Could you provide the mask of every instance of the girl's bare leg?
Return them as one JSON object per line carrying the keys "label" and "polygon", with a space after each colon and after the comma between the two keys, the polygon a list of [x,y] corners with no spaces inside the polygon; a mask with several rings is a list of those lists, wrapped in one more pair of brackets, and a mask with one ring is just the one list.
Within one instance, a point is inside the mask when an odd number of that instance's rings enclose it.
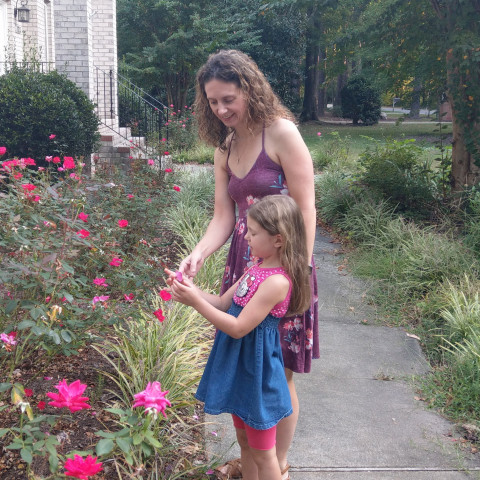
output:
{"label": "girl's bare leg", "polygon": [[290,416],[284,418],[277,424],[276,439],[276,449],[278,461],[281,469],[283,470],[287,464],[287,459],[288,451],[292,443],[299,415],[299,403],[293,378],[293,371],[289,369],[285,368],[285,373],[290,393],[293,412]]}
{"label": "girl's bare leg", "polygon": [[281,480],[282,476],[278,462],[275,446],[269,450],[258,450],[251,447],[251,455],[256,465],[258,472],[258,477],[254,479],[245,476],[245,472],[243,472],[243,480]]}
{"label": "girl's bare leg", "polygon": [[242,478],[245,480],[259,480],[259,475],[258,471],[257,466],[253,458],[251,450],[249,446],[245,430],[236,428],[237,441],[238,441],[241,451]]}

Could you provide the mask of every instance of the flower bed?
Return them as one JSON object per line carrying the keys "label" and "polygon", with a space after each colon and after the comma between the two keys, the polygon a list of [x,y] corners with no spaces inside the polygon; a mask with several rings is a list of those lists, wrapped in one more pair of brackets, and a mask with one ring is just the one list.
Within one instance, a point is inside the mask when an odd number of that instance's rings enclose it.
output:
{"label": "flower bed", "polygon": [[1,479],[40,478],[148,478],[152,472],[162,472],[162,478],[200,477],[206,468],[202,463],[198,417],[191,393],[198,379],[203,356],[202,341],[207,337],[203,327],[192,327],[197,320],[189,310],[172,304],[163,288],[163,264],[176,265],[177,239],[169,230],[164,215],[181,190],[174,182],[175,173],[155,170],[152,162],[145,159],[136,160],[128,177],[114,176],[107,179],[99,172],[93,180],[82,175],[83,163],[70,157],[47,157],[48,168],[37,168],[33,159],[9,159],[4,148],[0,147],[0,320],[1,343],[0,347],[0,447],[2,451],[0,474]]}

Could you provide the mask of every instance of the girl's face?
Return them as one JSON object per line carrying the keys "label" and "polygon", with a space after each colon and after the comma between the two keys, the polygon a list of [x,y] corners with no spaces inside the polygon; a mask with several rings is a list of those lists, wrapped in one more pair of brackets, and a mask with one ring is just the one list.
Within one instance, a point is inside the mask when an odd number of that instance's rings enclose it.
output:
{"label": "girl's face", "polygon": [[205,93],[210,105],[211,110],[227,127],[234,128],[244,122],[247,108],[247,104],[241,89],[237,87],[235,83],[213,79],[205,84]]}
{"label": "girl's face", "polygon": [[247,214],[247,231],[245,238],[248,242],[252,255],[265,259],[266,259],[277,253],[281,243],[280,235],[271,235],[256,221],[252,219]]}

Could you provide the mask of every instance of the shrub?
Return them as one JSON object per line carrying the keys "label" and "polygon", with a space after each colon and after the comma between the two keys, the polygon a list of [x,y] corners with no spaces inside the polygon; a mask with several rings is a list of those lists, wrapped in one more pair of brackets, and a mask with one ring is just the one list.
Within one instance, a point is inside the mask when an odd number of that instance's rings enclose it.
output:
{"label": "shrub", "polygon": [[330,110],[331,113],[333,117],[342,117],[342,109],[340,105],[334,105]]}
{"label": "shrub", "polygon": [[197,143],[192,148],[175,153],[175,163],[184,163],[207,164],[213,164],[214,151],[214,147],[212,147],[202,143]]}
{"label": "shrub", "polygon": [[323,137],[322,136],[319,146],[314,148],[311,152],[314,165],[316,169],[322,170],[328,166],[333,165],[342,165],[348,162],[350,154],[350,136],[341,137],[338,131],[334,131]]}
{"label": "shrub", "polygon": [[[0,145],[4,145],[11,156],[35,158],[38,166],[45,166],[44,157],[49,155],[87,156],[92,153],[98,140],[98,120],[94,111],[94,105],[78,87],[64,76],[56,72],[45,74],[16,68],[0,78]],[[53,134],[55,138],[48,138]]]}
{"label": "shrub", "polygon": [[360,162],[364,169],[359,181],[372,192],[377,194],[382,198],[391,202],[398,212],[408,212],[411,216],[414,211],[421,215],[429,215],[429,205],[434,201],[436,190],[436,185],[432,178],[432,168],[426,163],[421,164],[419,160],[421,152],[420,148],[415,145],[413,140],[389,141],[384,145],[377,145],[373,151],[369,149],[361,155]]}
{"label": "shrub", "polygon": [[474,188],[470,193],[467,204],[465,226],[465,244],[477,252],[480,252],[480,190]]}
{"label": "shrub", "polygon": [[339,227],[347,233],[348,237],[357,242],[361,242],[373,246],[381,242],[386,226],[393,221],[393,212],[391,206],[384,202],[378,203],[367,197],[365,197],[354,203],[341,219],[337,222]]}
{"label": "shrub", "polygon": [[341,172],[325,172],[324,174],[315,176],[316,208],[320,217],[327,222],[333,222],[343,216],[349,209],[356,199],[351,187],[352,180],[349,176]]}
{"label": "shrub", "polygon": [[350,78],[346,85],[341,92],[341,98],[342,116],[345,118],[351,118],[355,126],[360,120],[365,125],[372,125],[377,123],[381,114],[381,102],[380,95],[367,78],[361,75],[357,75]]}

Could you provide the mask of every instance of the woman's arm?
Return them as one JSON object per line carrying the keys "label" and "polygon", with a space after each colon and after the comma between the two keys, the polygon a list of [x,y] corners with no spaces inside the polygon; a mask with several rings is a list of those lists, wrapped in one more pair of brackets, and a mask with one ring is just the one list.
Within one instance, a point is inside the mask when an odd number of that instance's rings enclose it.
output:
{"label": "woman's arm", "polygon": [[194,277],[198,272],[202,266],[205,259],[221,247],[227,241],[233,230],[235,223],[235,204],[228,192],[228,183],[229,179],[226,167],[226,161],[227,153],[220,151],[217,147],[214,157],[215,188],[214,211],[213,217],[208,226],[203,237],[194,248],[190,254],[181,263],[179,269],[184,274],[189,277]]}
{"label": "woman's arm", "polygon": [[[272,275],[262,282],[253,296],[244,308],[238,317],[229,314],[209,302],[209,299],[198,293],[193,285],[190,281],[186,280],[181,283],[174,279],[171,288],[173,299],[180,302],[193,307],[205,318],[217,328],[233,338],[241,338],[246,335],[262,322],[275,305],[284,300],[289,290],[289,281],[282,275]],[[225,304],[224,299],[230,297],[230,301],[236,286],[232,286],[221,298],[222,306]]]}
{"label": "woman's arm", "polygon": [[266,145],[267,151],[275,153],[272,157],[280,164],[285,174],[288,188],[290,196],[295,200],[302,212],[306,228],[307,240],[307,251],[310,259],[313,253],[316,227],[316,216],[313,162],[309,151],[296,125],[291,121],[284,119],[279,119],[271,125],[268,129],[266,137]]}

